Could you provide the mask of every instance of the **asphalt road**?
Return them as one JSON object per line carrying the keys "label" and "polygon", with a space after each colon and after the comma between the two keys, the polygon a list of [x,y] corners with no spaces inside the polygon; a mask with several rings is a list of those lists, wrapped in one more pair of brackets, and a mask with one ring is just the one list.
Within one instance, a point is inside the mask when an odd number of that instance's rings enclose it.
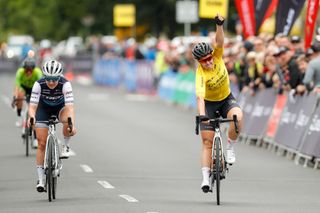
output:
{"label": "asphalt road", "polygon": [[65,161],[61,176],[58,180],[57,199],[49,204],[46,193],[36,193],[35,149],[28,158],[24,154],[24,146],[20,137],[20,129],[15,127],[16,113],[10,108],[13,86],[13,76],[1,74],[0,79],[0,130],[1,134],[0,163],[0,213],[15,212],[48,212],[89,212],[132,213],[229,212],[257,212],[261,213],[280,212],[320,212],[320,171],[302,167],[283,157],[276,155],[268,150],[240,143],[236,145],[237,162],[231,167],[226,180],[223,180],[221,188],[221,206],[216,205],[214,193],[203,194],[200,188],[201,179],[200,160],[201,143],[199,137],[194,134],[194,119],[195,111],[167,104],[156,97],[131,95],[119,90],[96,86],[86,86],[73,82],[76,110],[76,119],[75,123],[78,133],[71,141],[71,148],[76,155]]}

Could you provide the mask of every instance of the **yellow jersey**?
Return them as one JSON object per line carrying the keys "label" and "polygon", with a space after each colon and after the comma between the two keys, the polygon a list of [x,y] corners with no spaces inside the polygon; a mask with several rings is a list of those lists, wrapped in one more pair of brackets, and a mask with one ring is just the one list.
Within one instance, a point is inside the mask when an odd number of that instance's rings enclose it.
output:
{"label": "yellow jersey", "polygon": [[229,84],[229,79],[228,72],[225,66],[224,62],[222,58],[223,54],[223,48],[216,47],[212,53],[213,57],[213,68],[209,70],[203,69],[199,63],[196,73],[196,97],[202,97],[206,100],[211,101],[219,101],[223,100],[228,97],[231,92]]}

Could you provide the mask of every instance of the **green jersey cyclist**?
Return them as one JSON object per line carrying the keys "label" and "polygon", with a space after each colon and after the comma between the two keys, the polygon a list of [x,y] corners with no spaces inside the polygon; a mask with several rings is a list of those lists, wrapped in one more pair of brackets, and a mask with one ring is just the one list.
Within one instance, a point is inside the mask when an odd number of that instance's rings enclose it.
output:
{"label": "green jersey cyclist", "polygon": [[[71,83],[62,76],[63,68],[61,63],[55,60],[49,60],[43,65],[42,70],[44,77],[36,82],[33,87],[30,101],[29,114],[29,119],[34,118],[35,120],[35,126],[38,142],[38,148],[36,156],[36,164],[38,176],[37,189],[38,192],[44,192],[45,177],[44,166],[44,158],[47,135],[48,135],[48,126],[47,122],[52,115],[56,115],[59,120],[63,122],[63,129],[64,141],[62,146],[62,150],[60,154],[60,158],[67,158],[70,156],[69,147],[69,143],[70,137],[76,134],[74,118],[75,116],[73,103],[74,99],[72,90]],[[66,122],[68,117],[71,117],[73,124],[73,128],[70,133]]]}

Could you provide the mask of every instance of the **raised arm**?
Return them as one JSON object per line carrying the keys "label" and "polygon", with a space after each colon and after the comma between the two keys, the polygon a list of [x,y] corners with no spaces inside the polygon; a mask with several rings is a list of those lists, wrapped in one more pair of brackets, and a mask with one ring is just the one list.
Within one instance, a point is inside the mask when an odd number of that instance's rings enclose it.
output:
{"label": "raised arm", "polygon": [[216,41],[217,47],[223,47],[224,41],[224,33],[223,28],[224,18],[218,14],[217,15],[214,19],[214,20],[216,24]]}

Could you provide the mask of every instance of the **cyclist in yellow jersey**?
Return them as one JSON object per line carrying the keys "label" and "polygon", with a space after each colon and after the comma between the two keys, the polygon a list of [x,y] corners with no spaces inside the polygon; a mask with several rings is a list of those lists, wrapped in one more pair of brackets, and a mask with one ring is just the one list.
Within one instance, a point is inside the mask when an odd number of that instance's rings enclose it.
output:
{"label": "cyclist in yellow jersey", "polygon": [[[211,44],[202,42],[195,45],[192,51],[193,56],[199,63],[196,73],[196,86],[197,106],[199,115],[211,118],[215,118],[215,112],[218,111],[221,116],[225,118],[231,118],[235,115],[237,115],[239,126],[239,130],[241,130],[242,119],[243,115],[241,110],[230,90],[228,73],[222,57],[223,55],[223,49],[224,37],[223,26],[224,18],[217,14],[214,20],[216,24],[216,45],[213,49]],[[203,192],[207,193],[209,190],[209,174],[211,162],[211,157],[214,132],[211,126],[207,125],[205,121],[200,124],[202,143],[202,156],[201,160],[203,180],[201,186]],[[228,141],[226,149],[226,159],[227,163],[232,164],[235,162],[234,144],[238,136],[233,123],[231,123],[228,133]]]}

